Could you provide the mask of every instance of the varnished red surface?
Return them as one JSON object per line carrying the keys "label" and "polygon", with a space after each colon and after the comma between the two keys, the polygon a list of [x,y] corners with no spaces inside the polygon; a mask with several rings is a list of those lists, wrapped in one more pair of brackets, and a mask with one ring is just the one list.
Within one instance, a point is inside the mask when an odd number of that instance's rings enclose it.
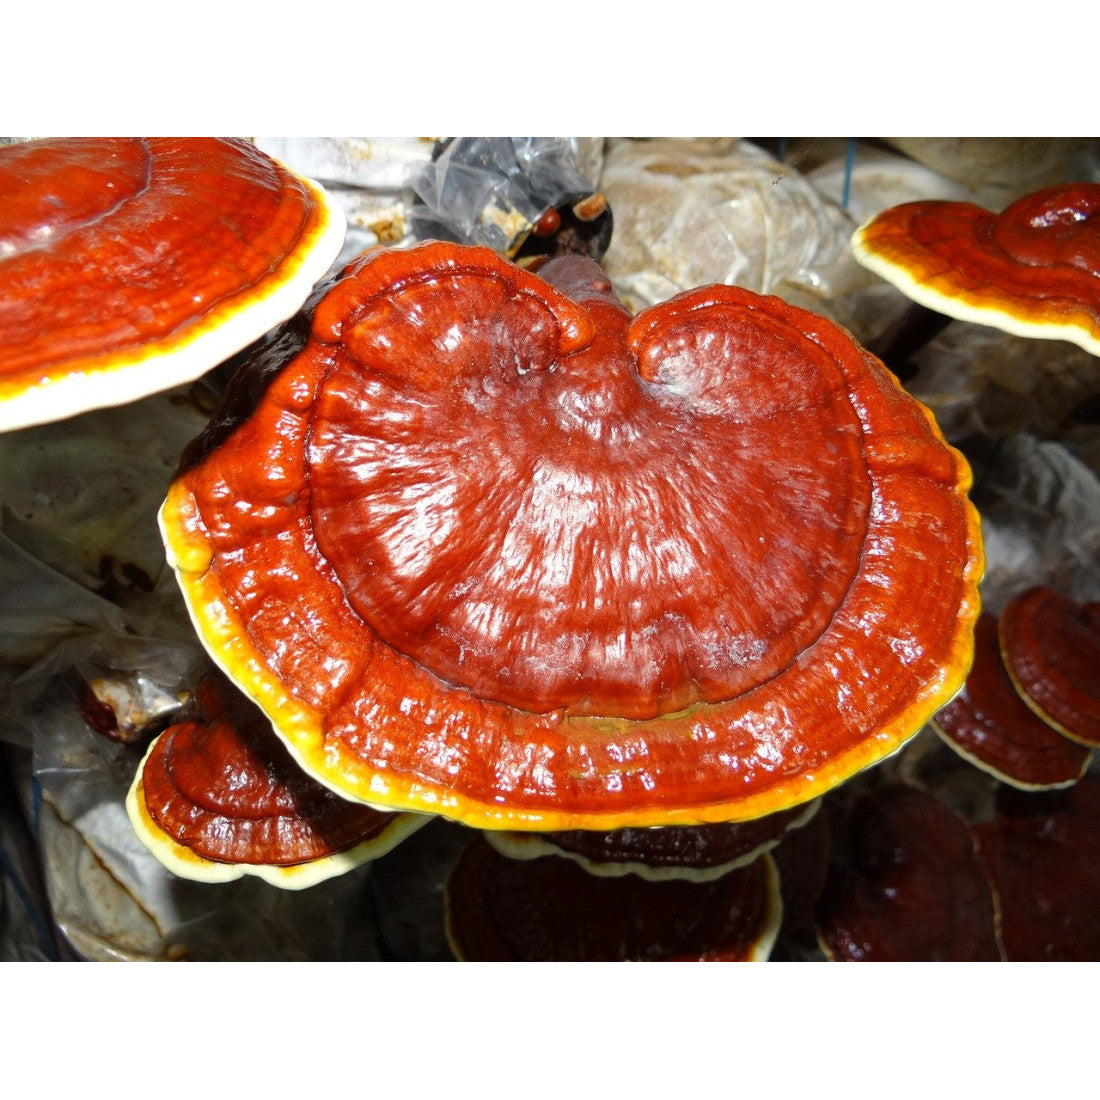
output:
{"label": "varnished red surface", "polygon": [[[82,138],[44,140],[0,147],[0,400],[79,372],[110,372],[171,350],[228,319],[283,281],[322,231],[325,216],[306,184],[244,140],[203,138]],[[241,340],[237,348],[263,334],[262,329]]]}
{"label": "varnished red surface", "polygon": [[[927,305],[950,315],[989,324],[1024,323],[1041,335],[1043,326],[1053,326],[1052,337],[1074,340],[1100,354],[1100,184],[1083,182],[1058,185],[1019,199],[998,215],[970,203],[930,200],[908,203],[887,210],[857,231],[852,245],[858,258]],[[920,297],[922,287],[935,298]]]}
{"label": "varnished red surface", "polygon": [[1000,640],[1005,664],[1020,693],[1035,711],[1067,736],[1088,746],[1100,745],[1100,602],[1077,603],[1046,587],[1036,587],[1021,593],[1006,604],[1000,619]]}
{"label": "varnished red surface", "polygon": [[976,630],[975,660],[964,688],[958,697],[935,715],[932,723],[945,739],[965,755],[1004,781],[1016,786],[1037,788],[1066,785],[1080,779],[1092,757],[1089,750],[1063,736],[1036,715],[1020,697],[1004,665],[999,644],[997,616],[986,613],[980,617]]}
{"label": "varnished red surface", "polygon": [[200,713],[196,719],[169,727],[158,739],[144,763],[141,780],[145,809],[165,835],[205,859],[223,863],[284,866],[316,860],[350,848],[386,830],[394,816],[343,799],[305,775],[275,735],[264,715],[221,679],[209,679],[200,687]]}
{"label": "varnished red surface", "polygon": [[1000,937],[1009,961],[1100,961],[1100,782],[1090,775],[1069,790],[1027,795],[1005,789],[996,820],[974,827],[980,852],[996,891],[1000,913]]}
{"label": "varnished red surface", "polygon": [[861,797],[852,807],[847,836],[836,840],[837,860],[815,911],[820,945],[830,958],[840,961],[994,961],[1000,958],[996,940],[993,896],[966,823],[944,804],[919,788],[891,783]]}
{"label": "varnished red surface", "polygon": [[750,819],[808,800],[900,745],[957,689],[968,665],[982,559],[977,519],[965,497],[970,473],[921,408],[838,327],[780,302],[729,287],[701,288],[631,318],[609,295],[598,267],[558,260],[541,270],[561,282],[561,290],[484,250],[437,244],[369,256],[316,306],[310,340],[294,358],[258,359],[239,378],[226,415],[193,447],[161,513],[167,544],[199,628],[224,667],[263,704],[306,765],[329,785],[375,804],[438,812],[490,827],[595,828]]}
{"label": "varnished red surface", "polygon": [[677,881],[653,883],[629,874],[615,879],[590,875],[570,860],[552,856],[531,860],[508,860],[479,838],[471,843],[450,875],[446,887],[447,933],[455,954],[464,961],[741,961],[766,956],[775,936],[779,916],[776,884],[768,856],[706,884]]}

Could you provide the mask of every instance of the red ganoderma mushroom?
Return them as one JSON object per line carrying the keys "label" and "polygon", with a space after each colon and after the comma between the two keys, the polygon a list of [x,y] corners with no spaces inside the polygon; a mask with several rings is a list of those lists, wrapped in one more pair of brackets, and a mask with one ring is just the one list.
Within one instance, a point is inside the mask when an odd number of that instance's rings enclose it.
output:
{"label": "red ganoderma mushroom", "polygon": [[820,799],[807,804],[751,821],[692,826],[619,829],[609,832],[573,830],[544,833],[499,830],[485,833],[487,841],[503,855],[516,859],[534,859],[549,854],[573,860],[592,875],[612,877],[630,873],[654,882],[678,878],[706,882],[753,862],[761,855],[775,848],[790,831],[803,827],[820,808]]}
{"label": "red ganoderma mushroom", "polygon": [[160,515],[166,545],[199,633],[220,664],[263,707],[306,770],[346,796],[389,808],[435,812],[484,828],[556,829],[698,824],[760,817],[810,800],[901,746],[961,686],[970,663],[982,561],[978,520],[966,497],[970,471],[924,410],[839,327],[779,300],[720,285],[689,292],[630,317],[592,260],[558,257],[533,274],[484,249],[433,243],[365,256],[316,306],[308,339],[298,354],[261,355],[239,375],[223,411],[187,453]]}
{"label": "red ganoderma mushroom", "polygon": [[833,961],[997,961],[1000,956],[995,934],[995,908],[992,893],[966,822],[931,794],[906,784],[891,783],[861,796],[851,807],[847,837],[836,845],[840,853],[818,903],[815,917],[821,949]]}
{"label": "red ganoderma mushroom", "polygon": [[653,882],[631,874],[612,878],[592,876],[571,860],[548,855],[534,860],[510,860],[479,837],[469,845],[449,876],[445,888],[446,936],[454,954],[461,961],[764,961],[769,957],[781,922],[782,908],[777,874],[769,855],[706,883],[677,880]]}
{"label": "red ganoderma mushroom", "polygon": [[993,326],[1017,335],[1070,341],[1100,356],[1100,183],[1081,183],[1053,186],[1019,199],[998,215],[970,203],[930,200],[907,203],[888,209],[858,229],[851,240],[856,259],[918,303],[953,318]]}
{"label": "red ganoderma mushroom", "polygon": [[1069,790],[1022,794],[1006,787],[1000,787],[996,819],[974,826],[979,852],[995,891],[999,916],[998,935],[1007,961],[1100,961],[1100,781],[1088,775]]}
{"label": "red ganoderma mushroom", "polygon": [[1005,605],[1000,618],[1000,643],[1006,668],[1023,701],[1045,722],[1066,737],[1089,747],[1100,746],[1100,602],[1077,603],[1043,585],[1018,594]]}
{"label": "red ganoderma mushroom", "polygon": [[1002,661],[996,616],[986,613],[978,619],[974,662],[963,691],[933,717],[930,724],[943,740],[967,759],[1004,782],[1022,789],[1043,789],[1068,786],[1078,781],[1088,768],[1092,753],[1086,748],[1067,739],[1039,717],[1021,699]]}
{"label": "red ganoderma mushroom", "polygon": [[304,774],[271,729],[267,718],[219,675],[201,682],[196,694],[198,706],[191,719],[173,724],[152,742],[130,788],[126,803],[128,815],[139,837],[161,863],[179,876],[209,882],[226,882],[250,873],[280,887],[298,889],[311,886],[383,855],[431,818],[423,815],[385,813],[341,798]]}
{"label": "red ganoderma mushroom", "polygon": [[294,174],[244,140],[201,138],[52,138],[0,147],[0,431],[55,420],[92,408],[122,404],[197,378],[295,313],[338,254],[345,234],[345,215],[320,187]]}

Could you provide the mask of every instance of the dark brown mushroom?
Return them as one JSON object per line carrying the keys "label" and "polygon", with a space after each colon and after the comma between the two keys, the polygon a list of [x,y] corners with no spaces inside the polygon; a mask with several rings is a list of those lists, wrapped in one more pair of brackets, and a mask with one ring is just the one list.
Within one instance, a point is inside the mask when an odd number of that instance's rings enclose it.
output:
{"label": "dark brown mushroom", "polygon": [[755,861],[761,855],[775,848],[790,831],[802,828],[818,811],[821,801],[816,801],[751,821],[695,826],[675,826],[619,829],[608,832],[570,830],[551,832],[527,832],[495,831],[486,833],[487,841],[502,854],[514,859],[531,859],[549,854],[573,860],[590,874],[602,876],[635,875],[654,882],[678,878],[705,882]]}
{"label": "dark brown mushroom", "polygon": [[973,827],[980,853],[996,892],[999,915],[999,937],[1008,961],[1100,961],[1100,781],[1090,775],[1068,790],[1024,794],[1002,787],[996,819]]}
{"label": "dark brown mushroom", "polygon": [[815,914],[821,948],[831,960],[842,961],[993,961],[1000,958],[995,932],[995,911],[992,893],[966,822],[928,792],[896,782],[863,794],[851,807],[847,835],[835,841],[836,859]]}
{"label": "dark brown mushroom", "polygon": [[648,881],[632,874],[612,878],[592,876],[572,861],[554,856],[515,861],[497,852],[481,837],[469,845],[446,881],[446,934],[457,959],[468,961],[764,961],[770,953],[782,915],[778,880],[769,855],[710,882]]}

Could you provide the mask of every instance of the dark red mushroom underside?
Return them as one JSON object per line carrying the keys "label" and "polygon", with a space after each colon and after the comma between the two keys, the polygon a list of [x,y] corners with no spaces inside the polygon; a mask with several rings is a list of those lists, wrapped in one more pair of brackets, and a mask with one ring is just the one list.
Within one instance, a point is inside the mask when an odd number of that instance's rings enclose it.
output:
{"label": "dark red mushroom underside", "polygon": [[864,795],[851,807],[846,836],[833,846],[838,857],[817,906],[815,919],[822,948],[831,959],[843,961],[996,961],[1000,956],[996,939],[993,895],[966,823],[944,804],[919,788],[891,783]]}
{"label": "dark red mushroom underside", "polygon": [[922,303],[951,316],[996,325],[1023,334],[1071,340],[1100,355],[1100,183],[1079,182],[1047,188],[1020,199],[997,215],[970,203],[929,200],[903,204],[883,212],[856,232],[852,247],[858,259]]}
{"label": "dark red mushroom underside", "polygon": [[997,617],[987,613],[980,617],[976,630],[975,660],[962,693],[933,717],[932,725],[957,751],[1003,781],[1022,788],[1039,788],[1069,785],[1082,777],[1091,759],[1091,750],[1066,738],[1037,716],[1020,697],[1002,661]]}
{"label": "dark red mushroom underside", "polygon": [[267,710],[308,770],[349,796],[396,808],[430,810],[488,827],[605,829],[750,819],[806,801],[896,748],[956,691],[969,667],[981,561],[979,523],[965,496],[970,472],[922,408],[840,328],[782,302],[725,286],[702,288],[630,317],[592,261],[559,258],[532,275],[485,250],[432,244],[366,256],[316,306],[310,342],[290,361],[255,360],[208,437],[196,442],[161,511],[167,545],[199,630],[221,664]]}
{"label": "dark red mushroom underside", "polygon": [[446,889],[447,936],[457,957],[465,961],[744,961],[768,957],[781,915],[775,872],[768,856],[711,882],[651,882],[632,875],[610,878],[591,876],[572,861],[552,856],[531,860],[513,860],[499,854],[480,837],[471,843],[448,878]]}
{"label": "dark red mushroom underside", "polygon": [[1000,643],[1005,665],[1022,698],[1038,715],[1068,737],[1088,746],[1100,745],[1100,602],[1077,603],[1047,587],[1040,586],[1021,593],[1007,603],[1000,616]]}
{"label": "dark red mushroom underside", "polygon": [[996,820],[974,826],[980,852],[996,892],[1000,914],[999,933],[1006,958],[1011,961],[1100,961],[1100,781],[1090,775],[1073,787],[1063,791],[1024,794],[1002,787]]}
{"label": "dark red mushroom underside", "polygon": [[200,714],[193,720],[169,727],[156,741],[144,762],[140,778],[140,796],[148,816],[165,835],[202,858],[222,863],[286,866],[318,860],[353,847],[385,832],[395,817],[343,799],[302,772],[280,740],[274,734],[266,717],[221,678],[210,678],[199,689]]}
{"label": "dark red mushroom underside", "polygon": [[670,869],[677,868],[704,872],[727,864],[748,862],[757,855],[775,846],[791,830],[803,825],[817,809],[817,803],[807,807],[798,807],[751,821],[723,823],[712,825],[652,828],[629,828],[607,832],[584,830],[570,830],[538,834],[540,839],[551,848],[577,857],[596,865],[639,864],[652,868]]}

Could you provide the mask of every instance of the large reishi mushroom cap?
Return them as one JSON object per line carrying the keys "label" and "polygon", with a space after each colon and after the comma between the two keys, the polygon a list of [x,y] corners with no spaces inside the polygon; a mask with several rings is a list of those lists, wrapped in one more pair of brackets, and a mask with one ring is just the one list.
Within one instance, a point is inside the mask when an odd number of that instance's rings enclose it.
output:
{"label": "large reishi mushroom cap", "polygon": [[533,275],[485,250],[436,243],[366,257],[317,304],[308,341],[296,357],[257,360],[240,375],[223,413],[189,451],[160,514],[167,547],[200,635],[230,676],[265,708],[305,769],[346,795],[388,807],[436,812],[486,828],[594,829],[752,819],[808,800],[896,749],[960,687],[970,662],[982,554],[965,461],[944,443],[929,414],[837,326],[779,301],[727,286],[699,288],[631,318],[591,260],[558,258]]}
{"label": "large reishi mushroom cap", "polygon": [[297,176],[244,140],[204,138],[52,138],[0,147],[0,431],[60,419],[91,408],[121,404],[194,379],[254,341],[295,312],[338,255],[346,231],[343,211],[315,184]]}
{"label": "large reishi mushroom cap", "polygon": [[859,261],[919,303],[954,318],[1000,328],[1017,335],[1070,341],[1100,356],[1100,184],[1083,182],[1054,186],[1017,200],[998,215],[971,203],[931,200],[906,203],[886,210],[859,228],[852,238],[853,253]]}

